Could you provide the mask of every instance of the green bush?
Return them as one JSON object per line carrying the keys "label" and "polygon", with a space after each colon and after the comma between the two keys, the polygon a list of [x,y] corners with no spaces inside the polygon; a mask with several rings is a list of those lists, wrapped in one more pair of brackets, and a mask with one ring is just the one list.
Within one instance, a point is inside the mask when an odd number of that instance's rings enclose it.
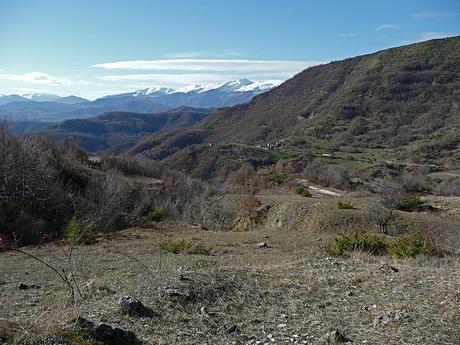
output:
{"label": "green bush", "polygon": [[396,239],[390,242],[388,246],[388,254],[398,257],[414,257],[421,254],[426,255],[437,255],[439,252],[435,245],[430,241],[421,237],[421,236],[416,235],[414,236],[403,236]]}
{"label": "green bush", "polygon": [[165,209],[161,207],[157,207],[149,212],[147,215],[148,218],[153,221],[158,222],[162,220],[166,217],[166,211]]}
{"label": "green bush", "polygon": [[392,255],[400,258],[409,257],[414,257],[418,255],[439,255],[442,253],[436,245],[431,241],[418,234],[402,236],[394,238],[389,238],[378,234],[370,233],[362,233],[364,234],[352,233],[354,234],[343,235],[334,239],[327,244],[325,248],[328,255],[347,257],[352,251],[360,251],[376,255]]}
{"label": "green bush", "polygon": [[188,251],[189,254],[198,255],[210,255],[211,253],[212,248],[210,247],[208,247],[200,243],[191,247]]}
{"label": "green bush", "polygon": [[397,204],[396,208],[399,210],[407,212],[411,212],[418,211],[421,206],[425,204],[423,200],[417,195],[412,195],[408,197],[407,197]]}
{"label": "green bush", "polygon": [[352,203],[348,202],[338,202],[338,204],[337,205],[339,209],[354,209],[354,207]]}
{"label": "green bush", "polygon": [[385,237],[377,234],[369,233],[360,234],[356,233],[347,235],[343,235],[334,239],[334,240],[326,245],[326,251],[329,255],[340,256],[347,256],[349,252],[358,251],[366,252],[375,255],[382,255],[386,254],[388,245],[387,241]]}
{"label": "green bush", "polygon": [[161,249],[166,252],[169,253],[177,254],[186,250],[188,250],[192,248],[192,243],[189,241],[183,240],[177,241],[173,241],[171,240],[161,245]]}
{"label": "green bush", "polygon": [[284,183],[287,179],[288,175],[283,173],[272,173],[268,175],[267,176],[267,180],[272,183],[280,185],[280,184]]}
{"label": "green bush", "polygon": [[85,224],[81,222],[77,221],[74,216],[68,223],[66,229],[65,236],[68,241],[72,243],[79,244],[83,244],[88,245],[96,243],[96,234],[98,229],[96,224],[92,223],[93,224]]}
{"label": "green bush", "polygon": [[308,190],[309,189],[303,186],[299,186],[298,188],[297,186],[296,193],[304,197],[310,197],[312,196],[310,191]]}
{"label": "green bush", "polygon": [[198,255],[210,255],[212,248],[206,246],[201,243],[194,245],[192,242],[184,240],[175,241],[171,240],[161,245],[161,249],[166,252],[169,253],[177,254],[182,252],[186,252],[187,254]]}

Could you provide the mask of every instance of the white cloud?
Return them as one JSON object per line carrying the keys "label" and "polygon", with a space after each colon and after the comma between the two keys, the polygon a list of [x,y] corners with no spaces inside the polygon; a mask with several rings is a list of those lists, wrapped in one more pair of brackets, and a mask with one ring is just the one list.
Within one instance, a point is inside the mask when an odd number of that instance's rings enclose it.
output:
{"label": "white cloud", "polygon": [[184,52],[168,54],[165,57],[169,59],[181,59],[194,58],[199,57],[205,55],[205,52],[203,51],[193,51],[191,52]]}
{"label": "white cloud", "polygon": [[339,35],[343,38],[350,38],[356,36],[356,34],[352,33],[340,33]]}
{"label": "white cloud", "polygon": [[401,26],[396,24],[384,24],[375,28],[373,31],[380,31],[385,30],[392,29],[396,30],[401,28]]}
{"label": "white cloud", "polygon": [[91,81],[83,80],[78,80],[72,83],[75,83],[73,84],[84,85],[89,85],[93,83]]}
{"label": "white cloud", "polygon": [[224,55],[234,57],[242,57],[247,54],[241,51],[235,50],[226,50],[225,52],[224,50]]}
{"label": "white cloud", "polygon": [[231,74],[198,74],[192,73],[190,74],[138,74],[116,75],[112,75],[100,77],[98,78],[102,80],[112,82],[146,82],[145,86],[154,84],[155,85],[174,87],[196,84],[206,84],[225,81],[235,79],[239,77]]}
{"label": "white cloud", "polygon": [[241,58],[248,54],[238,50],[231,49],[229,50],[224,50],[223,52],[201,51],[180,52],[176,53],[172,53],[164,55],[165,59],[193,59],[197,58],[206,59],[218,59],[237,58]]}
{"label": "white cloud", "polygon": [[[167,60],[146,60],[124,61],[100,64],[91,67],[100,68],[108,70],[142,71],[146,71],[146,73],[117,74],[101,76],[97,79],[107,82],[115,83],[132,82],[139,82],[145,84],[166,86],[173,87],[180,87],[192,84],[205,84],[219,82],[241,78],[248,78],[254,80],[260,80],[287,79],[307,68],[311,66],[323,63],[318,61],[291,61],[269,60],[191,59],[171,59]],[[147,71],[153,72],[148,74]]]}
{"label": "white cloud", "polygon": [[14,74],[0,73],[0,80],[15,81],[38,84],[57,85],[74,85],[77,83],[81,83],[85,81],[74,82],[66,78],[57,78],[46,73],[42,72],[29,72],[31,73],[19,74]]}
{"label": "white cloud", "polygon": [[124,61],[96,64],[91,67],[113,70],[141,70],[164,71],[187,72],[221,73],[226,72],[251,73],[269,73],[273,72],[296,73],[301,71],[308,67],[319,64],[324,63],[319,61],[291,61],[269,60],[236,60],[214,59],[170,59],[166,60],[144,60]]}
{"label": "white cloud", "polygon": [[30,88],[20,87],[19,87],[11,89],[22,93],[40,93],[44,91],[41,89]]}
{"label": "white cloud", "polygon": [[458,16],[458,13],[449,12],[433,11],[422,11],[420,12],[413,13],[409,16],[413,19],[419,19],[417,20],[426,19],[444,19],[456,17]]}

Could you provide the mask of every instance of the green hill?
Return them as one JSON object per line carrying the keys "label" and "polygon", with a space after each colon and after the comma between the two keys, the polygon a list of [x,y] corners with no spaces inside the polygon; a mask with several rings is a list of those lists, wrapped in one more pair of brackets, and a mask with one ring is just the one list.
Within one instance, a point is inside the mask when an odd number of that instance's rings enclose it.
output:
{"label": "green hill", "polygon": [[57,138],[66,138],[70,137],[75,139],[88,151],[92,152],[105,150],[117,152],[131,146],[141,137],[154,132],[175,128],[188,127],[203,119],[213,111],[209,109],[196,109],[188,107],[181,107],[173,110],[149,114],[129,112],[109,112],[93,118],[85,119],[75,119],[67,120],[57,125],[48,128],[44,130],[45,133],[50,134]]}
{"label": "green hill", "polygon": [[[193,170],[198,174],[210,176],[219,169],[226,169],[248,159],[270,162],[280,159],[297,159],[307,151],[318,155],[331,152],[360,154],[364,160],[376,157],[381,160],[398,160],[419,164],[440,164],[452,167],[459,166],[460,110],[460,36],[404,46],[309,68],[273,90],[255,97],[250,103],[220,110],[200,123],[185,131],[148,136],[143,138],[130,149],[130,153],[141,153],[156,159],[161,159],[175,166]],[[280,145],[272,150],[259,150],[258,145],[264,146],[276,142]]]}

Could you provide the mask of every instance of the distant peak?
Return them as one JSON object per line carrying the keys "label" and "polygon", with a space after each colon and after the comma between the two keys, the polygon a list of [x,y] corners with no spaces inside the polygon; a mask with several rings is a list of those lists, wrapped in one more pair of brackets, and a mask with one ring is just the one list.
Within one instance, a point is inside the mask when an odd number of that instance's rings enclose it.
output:
{"label": "distant peak", "polygon": [[269,80],[265,81],[256,81],[251,83],[251,84],[243,86],[236,91],[243,92],[263,92],[271,89],[278,86],[282,83],[283,83],[283,80]]}
{"label": "distant peak", "polygon": [[133,96],[161,96],[169,94],[175,91],[174,90],[174,89],[167,87],[155,86],[154,86],[144,89],[136,90],[133,94]]}
{"label": "distant peak", "polygon": [[244,86],[251,85],[252,83],[253,82],[247,79],[235,79],[237,80],[232,80],[228,81],[220,82],[213,83],[201,86],[193,90],[197,93],[202,93],[212,91],[214,90],[222,92],[233,92],[240,88]]}
{"label": "distant peak", "polygon": [[198,84],[193,84],[191,85],[187,85],[189,86],[182,87],[176,90],[175,93],[187,93],[193,91],[202,87],[202,85]]}
{"label": "distant peak", "polygon": [[137,91],[102,97],[105,98],[109,98],[129,96],[136,97],[157,97],[166,96],[172,94],[200,94],[209,92],[230,93],[246,92],[255,93],[261,93],[279,85],[284,81],[280,80],[254,81],[245,78],[237,79],[207,84],[194,84],[182,87],[175,90],[168,87],[156,86],[152,86],[148,88],[136,90]]}
{"label": "distant peak", "polygon": [[55,101],[61,98],[60,96],[52,94],[46,93],[25,93],[27,94],[22,94],[21,97],[25,98],[32,101],[42,102],[46,102]]}
{"label": "distant peak", "polygon": [[161,95],[168,94],[174,92],[174,89],[167,87],[162,87],[154,86],[147,89],[146,88],[146,93],[147,95],[156,94],[163,94]]}

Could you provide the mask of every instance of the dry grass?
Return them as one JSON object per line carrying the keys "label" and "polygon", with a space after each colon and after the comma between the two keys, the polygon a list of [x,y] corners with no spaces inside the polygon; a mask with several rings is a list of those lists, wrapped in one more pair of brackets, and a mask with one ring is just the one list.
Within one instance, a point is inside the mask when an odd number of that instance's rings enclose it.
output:
{"label": "dry grass", "polygon": [[[336,230],[320,232],[316,225],[325,224],[329,208],[339,214],[359,216],[360,201],[352,200],[358,210],[337,210],[335,199],[325,200],[304,198],[293,202],[297,206],[274,203],[254,232],[209,232],[181,223],[163,222],[150,224],[144,228],[129,229],[101,238],[99,244],[77,248],[75,255],[87,278],[91,295],[74,306],[70,304],[61,282],[52,272],[33,260],[13,252],[0,253],[0,331],[9,335],[11,343],[23,344],[51,333],[61,333],[70,328],[71,321],[79,315],[134,331],[145,344],[225,344],[230,343],[255,344],[261,342],[313,344],[322,343],[321,337],[332,330],[339,329],[356,343],[381,344],[458,344],[460,340],[460,312],[460,259],[455,256],[440,258],[420,257],[402,260],[385,257],[374,257],[361,253],[352,253],[349,259],[327,258],[319,247],[329,238],[335,236]],[[211,249],[211,255],[169,254],[160,249],[162,243],[180,240],[200,243]],[[124,295],[134,295],[155,312],[153,317],[135,317],[120,313],[117,300]],[[24,249],[48,260],[61,251],[55,244],[44,247]],[[17,290],[19,282],[39,284],[41,289]],[[382,271],[378,267],[383,261],[398,268],[399,272]],[[262,241],[270,244],[273,248],[257,248],[255,244]],[[325,205],[321,212],[313,211],[318,203]],[[167,292],[179,290],[178,296]]]}

